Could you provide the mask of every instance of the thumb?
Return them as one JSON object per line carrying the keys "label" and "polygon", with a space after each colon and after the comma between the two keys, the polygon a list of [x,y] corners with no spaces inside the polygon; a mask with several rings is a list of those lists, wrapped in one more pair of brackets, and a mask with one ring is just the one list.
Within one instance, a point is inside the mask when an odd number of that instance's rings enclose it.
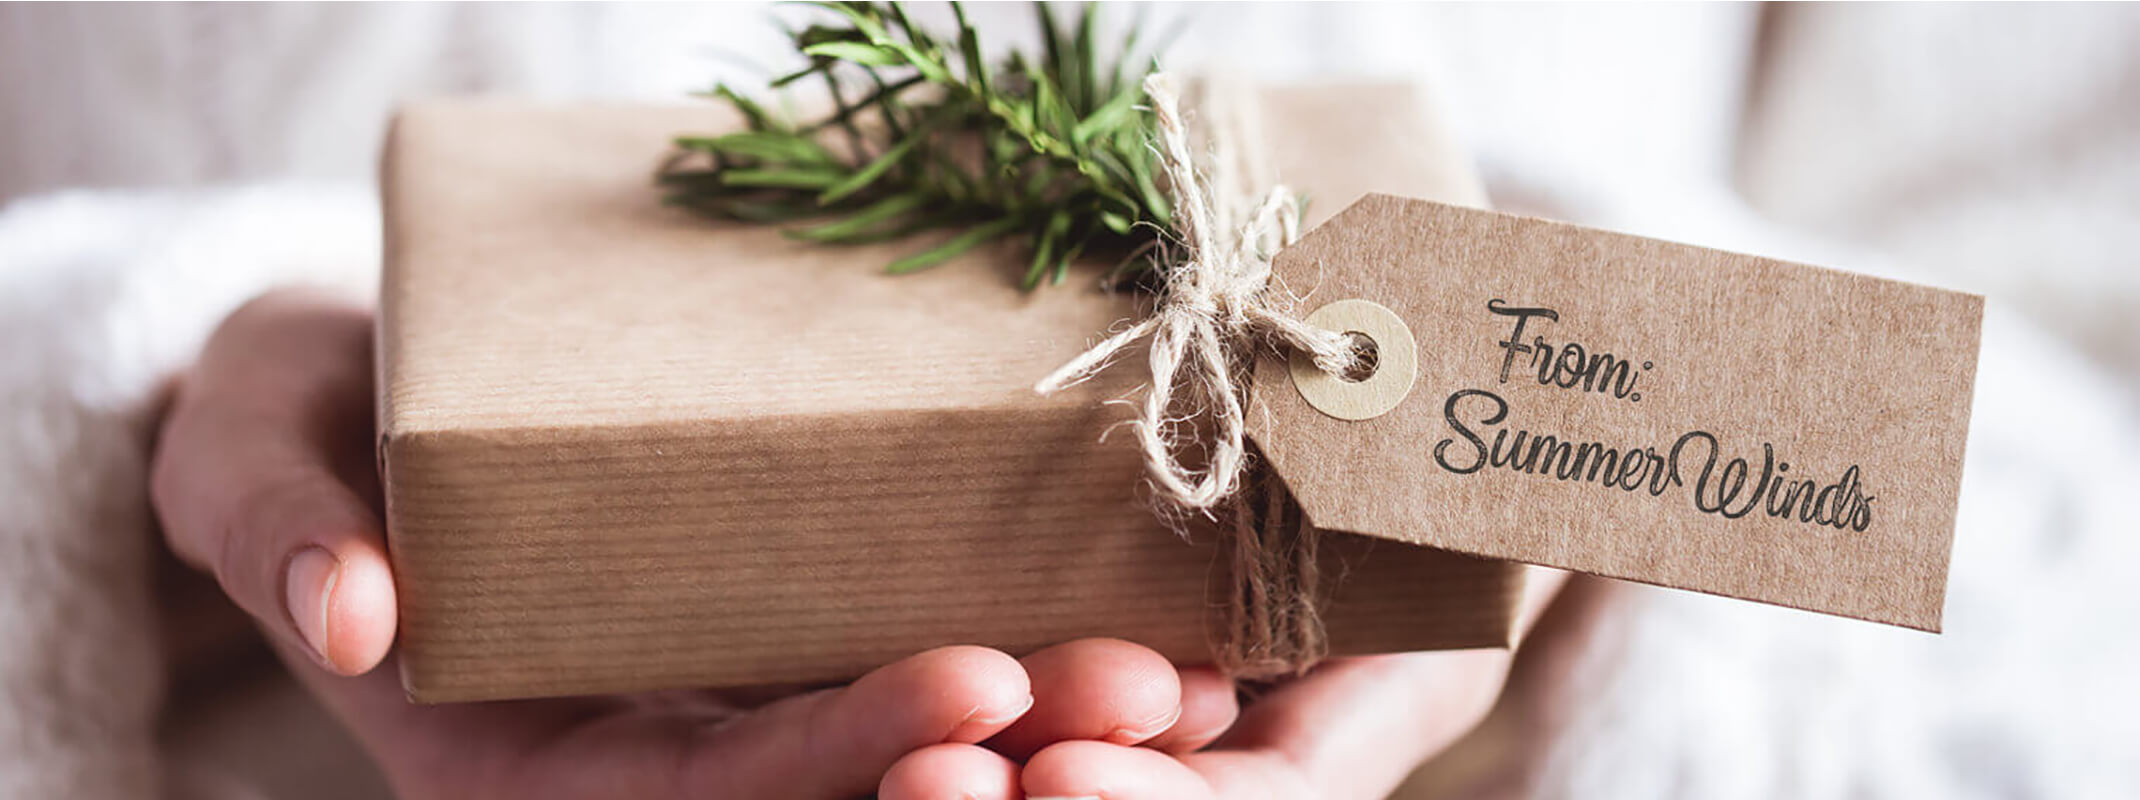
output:
{"label": "thumb", "polygon": [[370,452],[370,323],[367,311],[314,294],[278,291],[236,311],[210,341],[197,368],[182,384],[161,435],[152,469],[151,493],[171,548],[182,558],[215,574],[228,596],[269,631],[338,674],[359,674],[383,659],[395,629],[395,595],[379,517],[370,498],[377,493]]}

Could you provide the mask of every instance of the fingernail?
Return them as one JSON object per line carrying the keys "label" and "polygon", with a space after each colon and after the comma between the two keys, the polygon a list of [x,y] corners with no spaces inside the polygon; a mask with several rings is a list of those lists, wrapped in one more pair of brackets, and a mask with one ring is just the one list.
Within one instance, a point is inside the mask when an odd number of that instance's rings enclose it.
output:
{"label": "fingernail", "polygon": [[329,626],[328,617],[331,599],[339,573],[340,562],[331,552],[319,547],[309,547],[291,558],[286,575],[286,606],[298,631],[314,658],[324,666],[332,668],[332,663],[327,654]]}
{"label": "fingernail", "polygon": [[948,741],[957,742],[972,742],[984,739],[1021,717],[1034,706],[1034,698],[1029,694],[1019,706],[1007,713],[989,713],[985,711],[977,711],[960,724],[951,734]]}
{"label": "fingernail", "polygon": [[1183,710],[1177,705],[1169,714],[1153,723],[1142,726],[1119,728],[1104,737],[1104,741],[1125,746],[1140,743],[1153,738],[1166,731],[1179,721]]}

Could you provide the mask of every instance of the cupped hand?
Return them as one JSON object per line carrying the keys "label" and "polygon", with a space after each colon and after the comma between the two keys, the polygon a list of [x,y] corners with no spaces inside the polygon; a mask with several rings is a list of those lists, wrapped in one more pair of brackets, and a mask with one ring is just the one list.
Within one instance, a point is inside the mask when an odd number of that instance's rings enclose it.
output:
{"label": "cupped hand", "polygon": [[881,668],[848,685],[791,694],[745,710],[745,699],[703,692],[426,706],[408,703],[391,668],[396,615],[395,587],[383,535],[374,448],[371,311],[323,294],[281,290],[234,312],[210,340],[197,366],[180,380],[152,464],[152,496],[170,546],[182,559],[215,575],[230,598],[254,617],[295,672],[373,754],[399,795],[411,798],[781,797],[832,798],[870,794],[912,797],[1016,796],[1020,771],[998,751],[1054,765],[1049,748],[1069,739],[1119,749],[1142,743],[1178,753],[1196,749],[1226,729],[1235,716],[1232,690],[1210,672],[1179,672],[1149,649],[1113,640],[1075,641],[1017,659],[984,647],[942,647]]}
{"label": "cupped hand", "polygon": [[[883,780],[882,800],[1091,798],[1097,800],[1363,800],[1386,797],[1422,762],[1452,745],[1485,717],[1501,693],[1515,654],[1509,651],[1481,650],[1340,658],[1324,663],[1304,677],[1279,686],[1240,709],[1234,686],[1206,668],[1179,669],[1179,717],[1162,733],[1140,742],[1111,738],[1092,728],[1068,731],[1055,726],[1063,710],[1053,705],[1122,695],[1119,687],[1098,686],[1082,697],[1056,689],[1041,696],[1033,714],[981,746],[950,742],[924,748],[898,761]],[[1535,569],[1523,602],[1521,627],[1527,630],[1559,592],[1565,574]],[[956,793],[943,793],[948,771],[963,776]],[[1118,673],[1092,673],[1102,681],[1120,679]]]}

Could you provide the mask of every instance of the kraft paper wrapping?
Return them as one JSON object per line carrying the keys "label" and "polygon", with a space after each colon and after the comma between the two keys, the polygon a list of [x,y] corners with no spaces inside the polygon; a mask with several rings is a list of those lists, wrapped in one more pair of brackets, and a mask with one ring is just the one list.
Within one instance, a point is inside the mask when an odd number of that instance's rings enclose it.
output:
{"label": "kraft paper wrapping", "polygon": [[[1137,308],[1134,299],[1095,291],[1090,274],[1029,294],[1014,287],[1023,260],[1008,246],[911,276],[884,276],[880,265],[927,242],[840,248],[788,241],[775,229],[714,223],[663,207],[649,177],[673,134],[737,128],[726,111],[709,108],[535,108],[490,104],[432,104],[405,110],[391,133],[384,170],[386,257],[380,336],[380,433],[390,543],[402,605],[401,664],[409,695],[423,702],[836,680],[936,645],[973,642],[1020,653],[1081,636],[1123,636],[1187,663],[1204,662],[1225,576],[1208,531],[1186,543],[1152,517],[1132,436],[1103,437],[1128,411],[1105,402],[1133,388],[1137,365],[1049,398],[1033,394],[1031,384]],[[1312,195],[1311,225],[1373,190],[1480,205],[1483,193],[1467,162],[1409,87],[1355,86],[1280,89],[1263,93],[1264,136],[1282,180]],[[1342,575],[1326,612],[1337,654],[1506,646],[1522,575],[1516,566],[1403,544],[1332,534],[1326,572]]]}

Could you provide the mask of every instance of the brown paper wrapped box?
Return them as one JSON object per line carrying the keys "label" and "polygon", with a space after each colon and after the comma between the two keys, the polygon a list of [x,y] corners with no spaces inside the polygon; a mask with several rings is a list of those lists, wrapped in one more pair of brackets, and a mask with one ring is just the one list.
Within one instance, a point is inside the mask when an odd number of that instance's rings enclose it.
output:
{"label": "brown paper wrapped box", "polygon": [[[1226,575],[1207,531],[1188,544],[1152,517],[1132,436],[1102,436],[1128,414],[1114,399],[1139,380],[1132,364],[1059,396],[1036,396],[1032,383],[1138,309],[1135,298],[1098,292],[1090,279],[1024,294],[1014,286],[1018,255],[1006,247],[912,276],[884,276],[880,265],[924,242],[843,249],[790,241],[773,229],[712,223],[663,206],[649,175],[673,134],[735,128],[721,109],[549,108],[448,104],[410,108],[394,125],[385,166],[386,265],[380,335],[380,433],[390,541],[402,606],[401,663],[409,695],[427,702],[841,679],[938,644],[977,643],[1019,653],[1082,636],[1123,636],[1185,662],[1204,662]],[[1407,87],[1286,88],[1262,94],[1263,137],[1282,179],[1312,196],[1311,224],[1373,190],[1477,205],[1483,196],[1467,162]],[[1518,566],[1331,533],[1325,570],[1341,575],[1326,609],[1336,654],[1506,646],[1522,573]]]}

